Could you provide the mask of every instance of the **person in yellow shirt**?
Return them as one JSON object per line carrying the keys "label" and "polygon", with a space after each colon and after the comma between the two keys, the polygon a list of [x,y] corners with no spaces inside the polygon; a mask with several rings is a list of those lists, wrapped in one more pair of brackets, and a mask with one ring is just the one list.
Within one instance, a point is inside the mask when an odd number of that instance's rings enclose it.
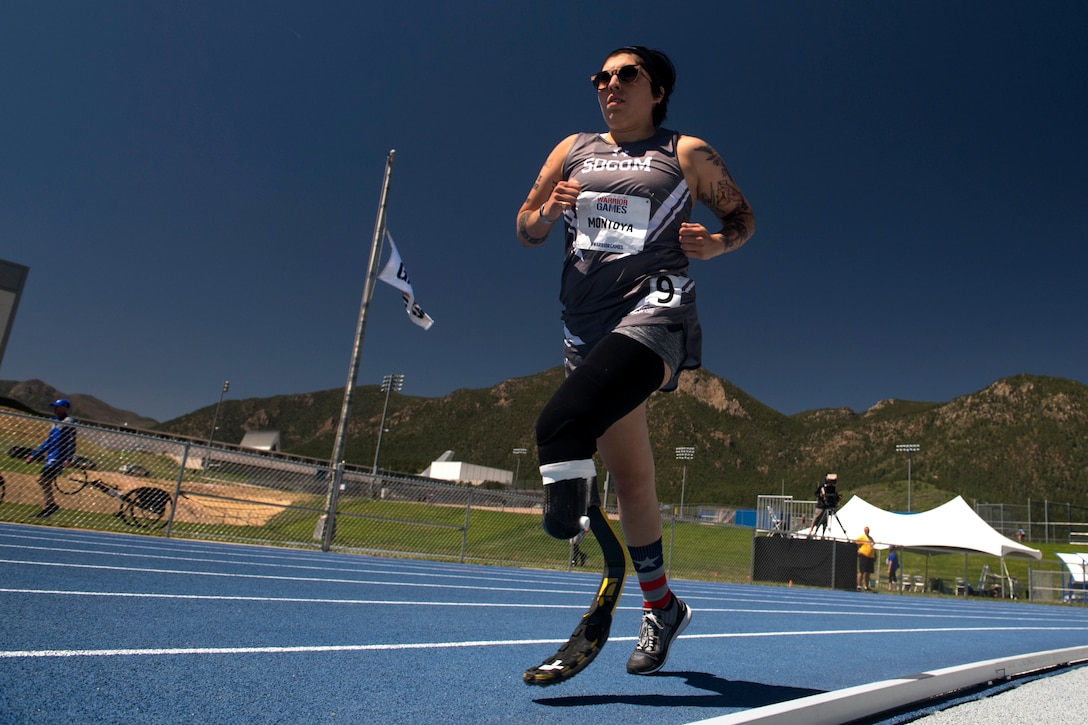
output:
{"label": "person in yellow shirt", "polygon": [[864,527],[864,534],[856,539],[855,542],[858,547],[858,558],[859,570],[857,578],[857,589],[866,591],[870,590],[871,580],[871,576],[874,571],[875,565],[874,539],[870,535],[869,527]]}

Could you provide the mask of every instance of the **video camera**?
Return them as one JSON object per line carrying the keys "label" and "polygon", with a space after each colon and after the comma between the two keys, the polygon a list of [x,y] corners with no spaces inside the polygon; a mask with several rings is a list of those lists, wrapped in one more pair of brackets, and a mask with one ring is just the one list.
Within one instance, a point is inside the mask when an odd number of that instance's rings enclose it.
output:
{"label": "video camera", "polygon": [[817,491],[817,497],[822,508],[829,509],[837,508],[840,500],[840,495],[837,491],[837,474],[831,473],[826,476],[824,482]]}

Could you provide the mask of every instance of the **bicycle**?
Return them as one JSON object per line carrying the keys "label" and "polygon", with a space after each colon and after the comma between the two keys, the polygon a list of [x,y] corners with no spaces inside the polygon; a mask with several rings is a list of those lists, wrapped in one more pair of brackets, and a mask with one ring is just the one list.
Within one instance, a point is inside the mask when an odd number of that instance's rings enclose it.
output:
{"label": "bicycle", "polygon": [[55,486],[60,493],[67,495],[74,495],[89,486],[119,501],[119,511],[114,515],[121,518],[126,524],[142,528],[160,528],[166,524],[166,514],[172,502],[172,497],[167,491],[154,487],[139,487],[123,493],[119,488],[100,479],[91,479],[86,470],[80,470],[79,474],[55,479]]}

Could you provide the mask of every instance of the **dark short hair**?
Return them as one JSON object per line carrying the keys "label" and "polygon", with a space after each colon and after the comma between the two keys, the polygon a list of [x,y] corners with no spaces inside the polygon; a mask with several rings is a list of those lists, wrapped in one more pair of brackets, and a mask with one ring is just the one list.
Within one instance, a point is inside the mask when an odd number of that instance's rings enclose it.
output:
{"label": "dark short hair", "polygon": [[606,55],[606,59],[622,53],[629,53],[638,56],[640,60],[640,64],[649,76],[653,91],[662,93],[662,99],[654,107],[652,121],[655,128],[660,127],[666,118],[668,101],[674,88],[676,80],[676,69],[669,57],[662,51],[636,45],[619,48]]}

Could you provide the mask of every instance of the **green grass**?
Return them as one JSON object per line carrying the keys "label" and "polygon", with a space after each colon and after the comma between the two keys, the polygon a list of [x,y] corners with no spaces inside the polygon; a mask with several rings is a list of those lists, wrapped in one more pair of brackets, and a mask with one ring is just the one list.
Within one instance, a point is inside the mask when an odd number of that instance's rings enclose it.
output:
{"label": "green grass", "polygon": [[[472,562],[568,568],[570,550],[568,542],[551,539],[541,530],[539,513],[528,514],[473,508],[470,513],[467,536],[462,536],[466,510],[462,507],[361,499],[346,501],[340,506],[334,545],[339,548],[373,552],[460,559],[463,541],[465,559]],[[747,581],[750,571],[752,529],[681,522],[674,528],[666,520],[664,535],[667,562],[674,577],[722,581]],[[313,506],[313,511],[286,510],[269,521],[261,530],[279,540],[311,541],[322,502],[316,498],[302,506]],[[581,549],[589,556],[587,567],[595,568],[601,565],[600,549],[593,537],[586,537]],[[613,521],[613,526],[619,534],[618,522]]]}
{"label": "green grass", "polygon": [[[541,529],[539,513],[523,513],[477,508],[471,509],[465,536],[465,507],[348,497],[340,501],[334,549],[380,554],[472,562],[561,569],[569,567],[569,543],[548,538]],[[672,578],[743,583],[749,581],[753,532],[749,528],[664,520],[663,535],[666,565]],[[325,502],[323,496],[313,495],[296,500],[293,506],[282,510],[260,526],[174,522],[172,532],[174,536],[309,548],[321,546],[314,533]],[[942,579],[946,588],[952,590],[957,576],[976,586],[984,565],[994,573],[1002,571],[1000,558],[979,554],[969,554],[965,571],[964,554],[925,555],[908,551],[902,553],[900,575]],[[144,529],[127,525],[111,513],[62,509],[48,524],[116,532],[165,535],[165,528]],[[1044,553],[1042,562],[1013,558],[1005,560],[1010,573],[1025,589],[1029,581],[1029,569],[1058,571],[1062,568],[1054,553],[1076,550],[1066,544],[1030,544]],[[0,512],[2,520],[35,522],[36,505],[3,503]],[[601,564],[600,550],[593,537],[587,537],[581,547],[588,556],[587,570],[596,570]],[[886,582],[885,551],[881,551],[877,573],[882,588]]]}

